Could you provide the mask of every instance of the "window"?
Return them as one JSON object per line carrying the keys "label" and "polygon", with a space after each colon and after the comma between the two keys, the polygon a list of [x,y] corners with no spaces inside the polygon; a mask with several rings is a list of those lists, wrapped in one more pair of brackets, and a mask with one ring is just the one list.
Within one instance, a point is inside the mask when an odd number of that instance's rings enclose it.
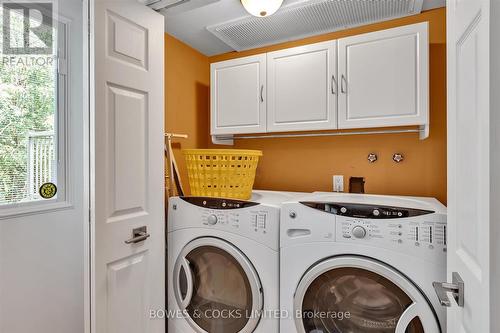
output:
{"label": "window", "polygon": [[0,207],[27,203],[43,200],[40,194],[40,189],[43,184],[52,183],[59,187],[54,199],[64,193],[63,188],[64,165],[60,165],[64,142],[63,137],[64,125],[66,72],[59,70],[65,59],[61,57],[65,52],[65,26],[54,19],[55,5],[46,0],[42,3],[34,1],[19,3],[0,2],[0,171]]}

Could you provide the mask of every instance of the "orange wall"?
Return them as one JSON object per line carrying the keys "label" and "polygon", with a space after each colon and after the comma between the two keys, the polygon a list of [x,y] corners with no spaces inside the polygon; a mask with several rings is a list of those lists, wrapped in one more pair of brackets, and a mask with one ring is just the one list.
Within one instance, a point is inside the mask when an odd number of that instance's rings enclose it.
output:
{"label": "orange wall", "polygon": [[209,138],[209,116],[210,72],[208,58],[170,35],[165,34],[165,74],[166,82],[165,103],[166,107],[165,118],[165,127],[167,132],[183,134],[188,134],[190,138],[176,140],[174,146],[174,152],[181,171],[181,178],[185,187],[188,188],[188,180],[185,167],[184,158],[181,153],[181,148],[200,148],[207,147]]}
{"label": "orange wall", "polygon": [[[207,58],[167,35],[167,128],[188,133],[193,137],[182,146],[214,147],[209,140],[209,63],[327,40],[425,21],[430,23],[430,92],[431,134],[429,139],[421,142],[416,134],[394,134],[334,137],[266,139],[238,140],[233,148],[264,150],[264,155],[258,167],[255,188],[275,190],[304,191],[331,191],[333,174],[345,175],[345,190],[350,176],[361,176],[366,178],[365,189],[367,193],[432,196],[446,203],[446,55],[445,8],[429,11],[410,17],[327,34],[306,39],[243,52],[234,52]],[[405,154],[405,162],[396,165],[391,158],[396,151]],[[370,165],[366,158],[369,152],[378,153],[379,161]]]}

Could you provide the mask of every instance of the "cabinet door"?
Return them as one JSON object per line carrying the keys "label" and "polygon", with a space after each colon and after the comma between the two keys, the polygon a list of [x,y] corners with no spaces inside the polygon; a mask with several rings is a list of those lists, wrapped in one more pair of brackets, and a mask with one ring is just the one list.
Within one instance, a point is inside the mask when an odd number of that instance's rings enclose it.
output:
{"label": "cabinet door", "polygon": [[268,132],[336,129],[337,88],[336,67],[336,41],[330,41],[322,43],[314,44],[268,53],[267,57],[268,73],[268,101],[267,126]]}
{"label": "cabinet door", "polygon": [[428,30],[427,22],[345,38],[338,40],[339,60],[339,128],[357,128],[414,125],[428,124]]}
{"label": "cabinet door", "polygon": [[257,133],[266,132],[266,89],[265,85],[266,81],[266,56],[266,54],[248,57],[211,64],[211,135],[226,134]]}

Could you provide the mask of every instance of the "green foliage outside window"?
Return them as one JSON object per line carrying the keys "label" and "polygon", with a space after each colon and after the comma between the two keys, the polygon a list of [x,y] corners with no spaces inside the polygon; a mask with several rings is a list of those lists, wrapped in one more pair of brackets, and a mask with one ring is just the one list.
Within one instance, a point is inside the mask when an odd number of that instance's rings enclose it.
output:
{"label": "green foliage outside window", "polygon": [[[13,62],[11,55],[0,54],[0,204],[5,204],[19,202],[27,199],[29,191],[28,171],[28,138],[30,134],[38,132],[54,131],[55,113],[56,109],[55,68],[51,61],[44,61],[41,66],[31,61],[37,55],[16,55]],[[15,38],[22,38],[22,20],[18,20],[19,24],[11,34]],[[0,53],[2,46],[2,11],[0,7]]]}

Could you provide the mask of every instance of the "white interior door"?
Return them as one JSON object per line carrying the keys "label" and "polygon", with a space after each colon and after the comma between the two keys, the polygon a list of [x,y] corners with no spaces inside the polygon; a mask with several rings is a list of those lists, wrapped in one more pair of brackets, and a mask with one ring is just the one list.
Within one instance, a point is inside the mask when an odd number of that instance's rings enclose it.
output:
{"label": "white interior door", "polygon": [[[94,165],[95,179],[93,184],[94,230],[93,333],[139,333],[164,332],[165,324],[161,319],[149,320],[149,310],[165,309],[164,276],[165,265],[164,200],[163,120],[164,108],[163,98],[164,66],[164,17],[134,0],[110,1],[96,1],[94,30],[95,60]],[[133,235],[133,229],[144,227]]]}
{"label": "white interior door", "polygon": [[489,120],[490,116],[489,95],[489,0],[466,1],[450,0],[447,4],[448,84],[448,228],[448,281],[452,283],[452,272],[458,273],[464,281],[464,303],[462,307],[452,300],[448,312],[448,332],[490,332],[490,283],[489,279],[490,273],[489,231],[490,221],[490,141]]}
{"label": "white interior door", "polygon": [[[84,280],[87,255],[85,239],[89,224],[88,209],[88,78],[87,1],[77,0],[45,1],[0,1],[0,17],[11,17],[0,24],[0,38],[5,42],[0,49],[0,149],[0,333],[84,333],[84,295],[89,294]],[[58,187],[55,196],[42,198],[40,190],[48,181]],[[4,47],[9,44],[16,50],[9,50]],[[42,35],[37,27],[44,27]]]}

